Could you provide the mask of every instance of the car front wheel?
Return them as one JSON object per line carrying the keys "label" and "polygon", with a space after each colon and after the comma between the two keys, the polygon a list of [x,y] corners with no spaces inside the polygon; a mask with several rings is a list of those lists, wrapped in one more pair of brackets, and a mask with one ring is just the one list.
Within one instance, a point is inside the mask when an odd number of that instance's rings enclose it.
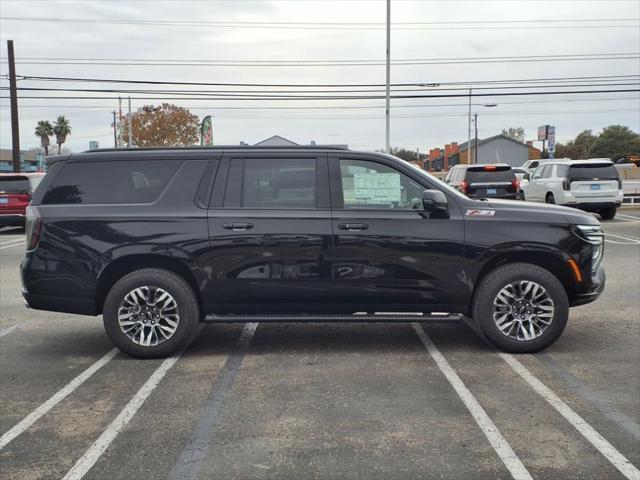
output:
{"label": "car front wheel", "polygon": [[553,344],[562,333],[568,320],[569,306],[566,292],[560,281],[550,272],[533,264],[516,263],[502,266],[489,273],[480,283],[474,297],[472,315],[480,328],[493,345],[504,351],[519,353],[529,353],[539,351]]}
{"label": "car front wheel", "polygon": [[199,306],[193,290],[185,280],[172,272],[159,269],[143,269],[131,273],[116,282],[107,295],[103,310],[103,320],[106,332],[111,340],[121,351],[138,358],[160,358],[170,356],[184,347],[193,336],[199,320]]}

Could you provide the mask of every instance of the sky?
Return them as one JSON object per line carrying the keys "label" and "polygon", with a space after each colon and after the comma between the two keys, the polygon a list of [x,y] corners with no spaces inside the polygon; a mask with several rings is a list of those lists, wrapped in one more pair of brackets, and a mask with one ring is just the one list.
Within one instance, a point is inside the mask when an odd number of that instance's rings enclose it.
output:
{"label": "sky", "polygon": [[[151,0],[0,0],[0,87],[8,88],[6,40],[14,40],[18,79],[25,76],[187,82],[283,84],[385,84],[386,4],[384,0],[239,0],[185,1]],[[468,87],[482,93],[618,89],[639,89],[640,67],[640,1],[518,0],[457,1],[453,0],[391,0],[391,83],[420,84],[404,94],[452,94],[460,97],[391,99],[391,145],[425,152],[446,143],[467,141],[468,131]],[[277,100],[204,99],[199,95],[168,101],[187,108],[200,117],[212,114],[215,144],[255,143],[276,134],[302,144],[311,142],[348,144],[353,149],[373,150],[385,147],[385,99]],[[500,133],[501,128],[524,127],[528,140],[536,140],[538,125],[555,125],[557,140],[564,143],[586,128],[597,132],[610,124],[622,124],[640,132],[640,95],[636,92],[472,97],[472,113],[478,113],[478,134],[481,139]],[[21,149],[39,146],[39,140],[33,133],[37,121],[66,115],[73,129],[66,146],[75,152],[88,149],[90,139],[99,141],[101,147],[113,147],[112,112],[119,104],[113,93],[49,91],[19,91]],[[53,82],[28,79],[18,81],[18,87],[91,89],[238,90],[234,87]],[[558,80],[543,80],[526,87],[487,90],[484,81],[617,76],[613,86],[581,78],[578,87],[558,87]],[[7,90],[0,91],[0,148],[11,148],[10,114]],[[163,99],[141,99],[145,94],[131,93],[133,110],[148,104],[161,104]],[[367,87],[375,92],[357,92],[357,96],[384,96],[384,87]],[[344,65],[353,60],[376,65]],[[122,93],[125,112],[128,93]],[[36,99],[27,96],[65,97]],[[564,85],[576,85],[570,80],[563,80]],[[173,96],[162,92],[154,97]]]}

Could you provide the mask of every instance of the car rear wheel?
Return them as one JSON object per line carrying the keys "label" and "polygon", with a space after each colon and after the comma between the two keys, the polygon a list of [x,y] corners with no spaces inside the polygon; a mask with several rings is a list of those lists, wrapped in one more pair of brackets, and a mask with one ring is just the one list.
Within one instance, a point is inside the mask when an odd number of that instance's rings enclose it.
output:
{"label": "car rear wheel", "polygon": [[113,343],[123,352],[138,358],[160,358],[169,356],[184,347],[193,336],[199,320],[199,307],[195,294],[187,282],[179,276],[169,271],[158,269],[142,269],[126,275],[112,287],[106,298],[103,310],[103,320],[106,332]]}
{"label": "car rear wheel", "polygon": [[548,193],[545,200],[547,204],[554,204],[556,203],[554,195],[552,193]]}
{"label": "car rear wheel", "polygon": [[602,219],[606,219],[608,220],[612,219],[616,216],[617,208],[614,206],[607,208],[603,209],[599,212]]}
{"label": "car rear wheel", "polygon": [[566,291],[558,279],[548,271],[532,264],[516,263],[503,266],[491,272],[482,280],[475,293],[472,314],[475,321],[491,343],[501,350],[517,353],[527,353],[539,351],[554,343],[564,330],[568,319],[569,305]]}

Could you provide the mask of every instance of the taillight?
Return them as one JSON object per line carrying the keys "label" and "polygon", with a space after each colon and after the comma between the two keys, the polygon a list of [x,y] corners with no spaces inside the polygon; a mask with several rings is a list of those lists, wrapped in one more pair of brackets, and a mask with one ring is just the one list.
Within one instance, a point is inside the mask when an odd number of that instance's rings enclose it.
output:
{"label": "taillight", "polygon": [[571,182],[571,181],[567,178],[563,180],[562,184],[563,190],[568,191],[570,190]]}
{"label": "taillight", "polygon": [[512,185],[513,190],[516,192],[518,192],[520,188],[520,181],[516,178],[514,178],[511,183]]}
{"label": "taillight", "polygon": [[32,250],[36,248],[40,239],[42,228],[42,219],[37,208],[29,205],[26,209],[25,224],[26,242],[27,250]]}
{"label": "taillight", "polygon": [[466,181],[462,180],[459,185],[459,189],[462,193],[466,194],[467,192],[468,185]]}

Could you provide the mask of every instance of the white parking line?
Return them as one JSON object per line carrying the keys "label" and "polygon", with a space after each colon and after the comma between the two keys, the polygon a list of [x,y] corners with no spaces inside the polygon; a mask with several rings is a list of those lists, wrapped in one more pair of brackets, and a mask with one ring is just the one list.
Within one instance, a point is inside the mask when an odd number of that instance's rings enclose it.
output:
{"label": "white parking line", "polygon": [[0,450],[10,442],[25,431],[60,402],[92,376],[96,372],[110,361],[119,351],[114,348],[76,377],[64,387],[56,393],[40,406],[7,432],[0,437]]}
{"label": "white parking line", "polygon": [[7,329],[0,330],[0,338],[1,338],[17,329],[21,327],[25,324],[25,322],[21,322],[12,326],[5,328]]}
{"label": "white parking line", "polygon": [[6,241],[0,242],[0,246],[3,245],[16,242],[17,241],[23,241],[26,239],[22,236],[16,236],[15,238],[7,239]]}
{"label": "white parking line", "polygon": [[633,243],[634,244],[640,244],[640,239],[633,237],[614,234],[607,232],[605,232],[605,239],[609,236],[619,239],[621,239],[629,241]]}
{"label": "white parking line", "polygon": [[26,243],[24,240],[23,240],[16,243],[0,247],[0,251],[1,250],[13,247],[22,245]]}
{"label": "white parking line", "polygon": [[518,480],[523,479],[532,480],[532,477],[514,451],[479,403],[468,389],[448,362],[428,336],[420,324],[412,323],[413,328],[440,370],[449,382],[465,405],[480,428],[514,479]]}
{"label": "white parking line", "polygon": [[640,219],[640,217],[627,214],[625,214],[617,213],[616,217],[622,217],[622,218],[634,220],[639,221]]}
{"label": "white parking line", "polygon": [[634,480],[640,480],[640,471],[623,455],[610,443],[603,437],[579,415],[536,377],[511,354],[499,353],[497,354],[528,384],[570,423],[574,426],[574,428],[622,473],[627,479]]}
{"label": "white parking line", "polygon": [[155,389],[166,374],[173,366],[174,366],[182,352],[165,360],[160,365],[143,385],[115,419],[111,423],[106,429],[67,473],[62,480],[80,480],[89,471],[102,455],[117,436],[129,422],[144,403],[148,397]]}

